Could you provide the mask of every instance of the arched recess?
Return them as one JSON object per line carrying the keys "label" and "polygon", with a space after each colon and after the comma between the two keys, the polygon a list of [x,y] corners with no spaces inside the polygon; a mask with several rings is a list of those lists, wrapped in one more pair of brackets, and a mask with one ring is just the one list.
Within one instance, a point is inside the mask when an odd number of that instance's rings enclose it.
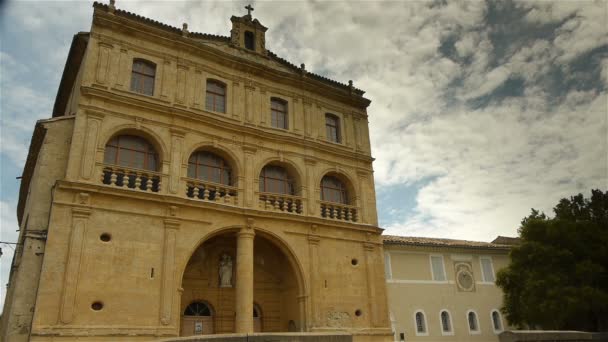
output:
{"label": "arched recess", "polygon": [[356,183],[357,185],[356,178],[347,172],[343,170],[339,170],[334,167],[329,167],[324,169],[319,173],[315,179],[315,184],[316,188],[315,191],[319,194],[318,199],[320,195],[321,181],[326,176],[333,176],[337,178],[343,182],[346,186],[349,194],[349,199],[350,205],[357,205],[356,203],[359,199],[359,193],[355,185]]}
{"label": "arched recess", "polygon": [[317,178],[315,183],[317,187],[316,191],[320,192],[318,197],[320,200],[321,192],[320,188],[322,180],[327,176],[336,178],[343,183],[346,187],[348,201],[349,202],[345,204],[356,206],[358,201],[358,192],[355,186],[356,183],[351,176],[344,172],[338,171],[334,168],[328,168],[319,174],[319,177]]}
{"label": "arched recess", "polygon": [[233,151],[226,146],[222,144],[215,144],[211,142],[198,142],[198,143],[191,145],[185,152],[182,158],[182,167],[184,170],[182,176],[187,176],[187,172],[188,162],[191,155],[196,152],[201,151],[207,151],[216,154],[224,159],[231,165],[233,174],[234,184],[238,184],[239,177],[242,177],[242,166],[240,160]]}
{"label": "arched recess", "polygon": [[[286,169],[288,173],[294,178],[295,196],[302,196],[302,189],[305,184],[304,174],[298,165],[294,162],[290,160],[286,159],[280,160],[275,157],[271,157],[265,159],[257,165],[256,170],[254,181],[258,186],[259,180],[259,176],[265,166],[274,165],[282,167]],[[260,189],[256,185],[255,190]]]}
{"label": "arched recess", "polygon": [[[306,326],[306,301],[302,300],[307,292],[303,269],[294,251],[285,240],[273,233],[262,229],[255,228],[254,257],[254,301],[261,315],[260,326],[262,331],[275,332],[285,332],[290,329],[289,321],[294,321],[301,332]],[[239,276],[234,273],[236,269],[236,234],[241,226],[230,226],[209,232],[191,247],[189,259],[181,261],[181,275],[182,301],[180,305],[182,312],[186,305],[196,298],[209,301],[214,307],[219,316],[215,318],[217,322],[214,328],[214,333],[232,333],[234,316],[234,288]],[[273,273],[278,278],[277,286],[294,283],[294,287],[286,286],[286,290],[257,292],[258,286],[267,286],[261,271]],[[222,278],[221,263],[223,255],[228,255],[233,263],[232,279],[227,287]],[[253,313],[248,313],[254,322]],[[278,297],[268,298],[268,294]],[[280,263],[279,267],[273,263]],[[262,269],[266,263],[266,270]]]}
{"label": "arched recess", "polygon": [[169,162],[170,158],[168,154],[169,153],[165,143],[161,137],[154,131],[144,126],[138,126],[131,124],[126,124],[113,127],[112,129],[105,132],[99,142],[98,150],[104,150],[107,143],[116,136],[121,135],[132,135],[141,137],[145,139],[154,146],[159,156],[159,165]]}
{"label": "arched recess", "polygon": [[182,315],[180,331],[185,335],[196,335],[213,334],[215,327],[215,311],[212,305],[207,300],[195,299],[183,310]]}

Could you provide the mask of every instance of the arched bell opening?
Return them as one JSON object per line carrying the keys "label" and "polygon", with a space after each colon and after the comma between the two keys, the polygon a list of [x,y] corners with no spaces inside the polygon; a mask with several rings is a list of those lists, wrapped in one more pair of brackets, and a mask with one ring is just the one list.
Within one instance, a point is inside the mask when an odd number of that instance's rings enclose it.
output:
{"label": "arched bell opening", "polygon": [[[217,234],[201,243],[192,254],[183,274],[182,283],[181,310],[182,314],[180,336],[186,336],[210,334],[229,334],[235,332],[236,303],[236,286],[239,279],[237,272],[237,231],[228,229],[225,233]],[[278,332],[301,331],[304,324],[304,302],[298,299],[305,291],[301,288],[302,276],[294,256],[283,242],[273,236],[256,230],[253,252],[253,311],[247,314],[251,318],[254,332]],[[208,312],[190,307],[193,303],[204,303],[209,309],[209,316],[187,314],[191,312]]]}

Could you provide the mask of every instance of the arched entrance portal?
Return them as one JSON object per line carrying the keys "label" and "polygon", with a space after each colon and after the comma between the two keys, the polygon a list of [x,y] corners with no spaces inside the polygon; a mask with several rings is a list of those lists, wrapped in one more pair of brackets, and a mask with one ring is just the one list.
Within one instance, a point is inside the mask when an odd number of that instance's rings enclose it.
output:
{"label": "arched entrance portal", "polygon": [[[236,272],[237,232],[231,231],[210,238],[200,245],[192,255],[187,265],[182,279],[181,318],[181,336],[189,336],[199,334],[222,334],[235,332],[235,287],[240,278]],[[303,302],[298,301],[299,294],[304,292],[299,288],[300,278],[293,266],[293,258],[279,242],[268,235],[256,232],[253,251],[254,280],[253,295],[253,312],[249,314],[252,320],[254,332],[285,332],[294,330],[294,321],[299,331],[303,320],[301,316]],[[192,315],[191,312],[200,312],[206,315]],[[208,311],[201,307],[201,303],[205,305]],[[199,306],[191,307],[195,303]]]}

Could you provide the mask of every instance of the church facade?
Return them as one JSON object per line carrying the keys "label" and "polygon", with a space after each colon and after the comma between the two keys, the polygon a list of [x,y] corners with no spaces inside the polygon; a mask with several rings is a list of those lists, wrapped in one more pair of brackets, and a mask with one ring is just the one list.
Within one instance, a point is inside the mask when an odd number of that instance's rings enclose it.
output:
{"label": "church facade", "polygon": [[388,314],[381,231],[378,227],[366,107],[370,104],[359,89],[308,72],[303,65],[295,66],[266,49],[266,28],[250,14],[233,18],[229,37],[190,32],[185,24],[180,30],[116,8],[112,0],[110,5],[95,3],[91,30],[74,36],[51,118],[37,122],[23,175],[18,210],[20,237],[12,268],[1,328],[4,341],[148,341],[172,337],[211,334],[269,332],[342,332],[352,335],[354,341],[393,341]]}

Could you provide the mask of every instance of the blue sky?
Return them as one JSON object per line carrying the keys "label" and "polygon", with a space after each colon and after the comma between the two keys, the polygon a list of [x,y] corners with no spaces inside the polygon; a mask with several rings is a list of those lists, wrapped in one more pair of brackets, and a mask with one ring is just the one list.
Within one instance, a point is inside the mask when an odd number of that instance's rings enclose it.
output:
{"label": "blue sky", "polygon": [[[560,198],[595,188],[608,189],[608,23],[608,1],[533,1],[529,2],[440,1],[306,2],[301,1],[255,2],[253,15],[269,28],[266,41],[269,49],[295,64],[305,63],[308,69],[345,83],[350,79],[373,101],[368,110],[380,223],[391,234],[443,237],[489,241],[499,234],[514,236],[520,221],[534,207],[548,212]],[[92,2],[86,1],[5,1],[0,10],[0,241],[16,241],[16,205],[19,182],[35,121],[49,117],[73,33],[90,30]],[[135,1],[117,0],[117,7],[178,27],[187,21],[190,31],[229,35],[231,14],[244,15],[246,2],[207,2]],[[13,250],[3,244],[4,255],[0,259],[0,283],[5,285]]]}

